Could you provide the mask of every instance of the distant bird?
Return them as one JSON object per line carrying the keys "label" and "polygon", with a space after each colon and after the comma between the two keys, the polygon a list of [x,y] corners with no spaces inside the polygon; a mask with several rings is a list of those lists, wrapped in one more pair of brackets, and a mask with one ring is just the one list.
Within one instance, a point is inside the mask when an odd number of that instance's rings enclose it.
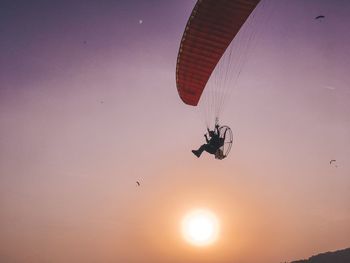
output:
{"label": "distant bird", "polygon": [[332,161],[331,159],[329,163],[332,164],[332,162],[336,162],[335,158],[334,160],[333,158]]}
{"label": "distant bird", "polygon": [[316,16],[315,19],[317,20],[318,19],[325,18],[325,16],[323,15],[318,15],[320,16]]}
{"label": "distant bird", "polygon": [[138,181],[136,181],[136,183],[139,187],[140,186],[140,182]]}
{"label": "distant bird", "polygon": [[85,40],[82,42],[85,44],[87,44],[87,41]]}

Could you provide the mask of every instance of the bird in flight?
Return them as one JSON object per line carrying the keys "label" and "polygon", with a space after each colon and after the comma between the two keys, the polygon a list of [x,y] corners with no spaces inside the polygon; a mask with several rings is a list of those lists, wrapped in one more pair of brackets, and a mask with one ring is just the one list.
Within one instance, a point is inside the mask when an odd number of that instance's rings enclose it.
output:
{"label": "bird in flight", "polygon": [[138,181],[136,181],[137,186],[140,186],[140,182]]}

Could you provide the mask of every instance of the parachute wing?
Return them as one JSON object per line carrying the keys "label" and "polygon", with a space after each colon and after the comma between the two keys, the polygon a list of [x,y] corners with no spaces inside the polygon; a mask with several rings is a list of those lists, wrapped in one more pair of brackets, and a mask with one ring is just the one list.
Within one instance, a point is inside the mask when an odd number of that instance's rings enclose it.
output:
{"label": "parachute wing", "polygon": [[326,18],[325,17],[324,15],[320,15],[315,17],[316,21],[318,19]]}
{"label": "parachute wing", "polygon": [[229,45],[260,0],[198,0],[187,23],[181,42],[177,59],[176,78],[176,82],[179,95],[183,102],[189,105],[196,106],[207,82],[216,65]]}

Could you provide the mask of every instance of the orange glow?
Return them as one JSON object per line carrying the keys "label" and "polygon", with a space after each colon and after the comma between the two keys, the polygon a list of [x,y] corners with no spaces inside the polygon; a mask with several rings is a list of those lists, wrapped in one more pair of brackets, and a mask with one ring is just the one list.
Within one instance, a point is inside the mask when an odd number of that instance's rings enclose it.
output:
{"label": "orange glow", "polygon": [[182,226],[182,233],[186,241],[196,246],[205,246],[209,245],[213,243],[217,240],[219,232],[219,222],[215,214],[209,210],[205,209],[197,209],[190,212],[183,218],[181,228]]}

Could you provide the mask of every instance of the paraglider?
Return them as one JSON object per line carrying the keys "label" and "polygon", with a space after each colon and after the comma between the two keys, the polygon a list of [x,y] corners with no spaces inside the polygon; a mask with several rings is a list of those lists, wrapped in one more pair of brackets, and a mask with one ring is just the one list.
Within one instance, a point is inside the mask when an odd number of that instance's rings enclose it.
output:
{"label": "paraglider", "polygon": [[[201,155],[203,151],[205,151],[216,156],[214,157],[221,160],[224,159],[227,155],[230,149],[227,147],[231,147],[232,143],[232,134],[231,129],[227,126],[222,126],[216,125],[215,130],[211,130],[207,129],[208,133],[204,135],[206,142],[207,143],[200,146],[198,150],[192,150],[192,153],[198,157],[198,159]],[[208,137],[209,134],[209,139]]]}
{"label": "paraglider", "polygon": [[[228,96],[227,93],[231,89],[228,79],[233,76],[237,79],[242,68],[242,60],[238,60],[231,63],[231,57],[232,49],[226,54],[225,52],[242,27],[257,5],[261,0],[247,0],[243,1],[235,0],[198,0],[192,12],[185,28],[178,52],[176,71],[176,82],[178,93],[181,99],[186,105],[197,106],[200,101],[204,104],[206,100],[202,94],[207,92],[209,97],[205,114],[207,129],[209,133],[210,139],[207,138],[207,144],[202,145],[198,150],[192,151],[198,158],[204,150],[214,155],[218,159],[224,159],[229,153],[232,143],[232,130],[227,126],[219,126],[218,123],[224,102]],[[209,92],[207,83],[213,76],[215,72],[222,73],[217,79],[213,92]],[[221,70],[219,61],[225,60],[225,53],[227,57],[228,64],[232,64],[235,69],[234,74],[229,73],[229,67],[225,67]],[[239,55],[244,54],[244,49],[247,45],[242,43],[237,47]],[[210,132],[209,127],[214,124],[215,129]],[[252,39],[250,35],[246,40]],[[213,143],[219,141],[221,143]]]}
{"label": "paraglider", "polygon": [[326,17],[324,15],[320,15],[315,17],[316,20],[321,19]]}
{"label": "paraglider", "polygon": [[330,160],[329,164],[333,167],[338,168],[337,161],[338,160],[333,159],[331,160]]}

